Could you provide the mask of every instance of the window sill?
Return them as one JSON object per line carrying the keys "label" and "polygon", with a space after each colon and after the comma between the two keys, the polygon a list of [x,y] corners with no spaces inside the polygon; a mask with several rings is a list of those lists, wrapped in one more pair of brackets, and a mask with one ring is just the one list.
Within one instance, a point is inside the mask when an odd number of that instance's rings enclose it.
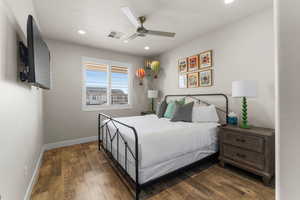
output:
{"label": "window sill", "polygon": [[116,110],[131,109],[133,108],[132,105],[120,105],[114,106],[111,105],[107,106],[83,106],[82,109],[84,111],[95,111],[110,110]]}

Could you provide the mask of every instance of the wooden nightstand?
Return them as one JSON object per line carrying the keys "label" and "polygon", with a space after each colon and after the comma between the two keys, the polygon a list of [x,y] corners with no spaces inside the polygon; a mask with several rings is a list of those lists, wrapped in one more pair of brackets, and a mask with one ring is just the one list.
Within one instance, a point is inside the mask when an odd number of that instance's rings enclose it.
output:
{"label": "wooden nightstand", "polygon": [[246,170],[263,177],[264,184],[268,185],[274,175],[275,165],[275,133],[274,129],[261,128],[257,127],[252,127],[249,129],[243,129],[236,126],[232,126],[228,125],[219,128],[220,151],[220,155],[219,157],[221,166],[224,167],[225,163],[228,163]]}
{"label": "wooden nightstand", "polygon": [[142,111],[141,113],[142,117],[144,115],[152,114],[155,114],[155,111]]}

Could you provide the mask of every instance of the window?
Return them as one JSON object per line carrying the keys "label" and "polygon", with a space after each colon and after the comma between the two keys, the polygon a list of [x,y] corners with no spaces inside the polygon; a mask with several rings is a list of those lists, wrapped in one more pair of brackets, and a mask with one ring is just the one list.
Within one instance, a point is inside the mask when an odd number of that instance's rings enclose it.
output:
{"label": "window", "polygon": [[94,110],[111,109],[115,109],[130,108],[130,98],[131,82],[130,71],[131,65],[129,64],[112,61],[104,60],[100,60],[88,58],[83,58],[83,93],[82,97],[83,110]]}

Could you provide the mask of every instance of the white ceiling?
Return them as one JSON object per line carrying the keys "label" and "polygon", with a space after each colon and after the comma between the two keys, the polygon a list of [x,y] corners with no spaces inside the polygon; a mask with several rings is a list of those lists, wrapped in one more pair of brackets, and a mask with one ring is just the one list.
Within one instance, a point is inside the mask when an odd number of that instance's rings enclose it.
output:
{"label": "white ceiling", "polygon": [[[149,56],[157,55],[167,50],[191,40],[204,33],[208,32],[268,7],[272,7],[272,0],[235,0],[234,4],[225,5],[223,0],[34,0],[35,5],[42,33],[47,38],[56,39],[96,47],[109,49],[138,55]],[[123,32],[128,36],[134,33],[135,29],[120,10],[121,6],[129,6],[137,16],[145,15],[148,18],[144,26],[149,29],[176,32],[175,38],[168,38],[153,36],[149,36],[142,38],[138,38],[126,44],[121,40],[106,37],[111,30]],[[80,29],[87,31],[87,35],[80,35],[76,32]],[[144,50],[144,46],[149,46],[151,50]]]}

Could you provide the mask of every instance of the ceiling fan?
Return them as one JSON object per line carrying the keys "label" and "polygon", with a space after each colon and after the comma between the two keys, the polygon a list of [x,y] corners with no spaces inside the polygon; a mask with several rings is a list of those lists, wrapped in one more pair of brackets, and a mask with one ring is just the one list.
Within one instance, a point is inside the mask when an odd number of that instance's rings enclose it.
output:
{"label": "ceiling fan", "polygon": [[129,7],[122,7],[121,9],[122,11],[131,23],[137,28],[136,33],[133,34],[126,39],[128,40],[132,40],[138,37],[144,37],[147,35],[152,35],[166,37],[175,37],[175,34],[177,33],[167,32],[162,31],[150,30],[146,29],[143,25],[145,23],[146,19],[146,17],[145,16],[141,16],[137,18],[130,9]]}

